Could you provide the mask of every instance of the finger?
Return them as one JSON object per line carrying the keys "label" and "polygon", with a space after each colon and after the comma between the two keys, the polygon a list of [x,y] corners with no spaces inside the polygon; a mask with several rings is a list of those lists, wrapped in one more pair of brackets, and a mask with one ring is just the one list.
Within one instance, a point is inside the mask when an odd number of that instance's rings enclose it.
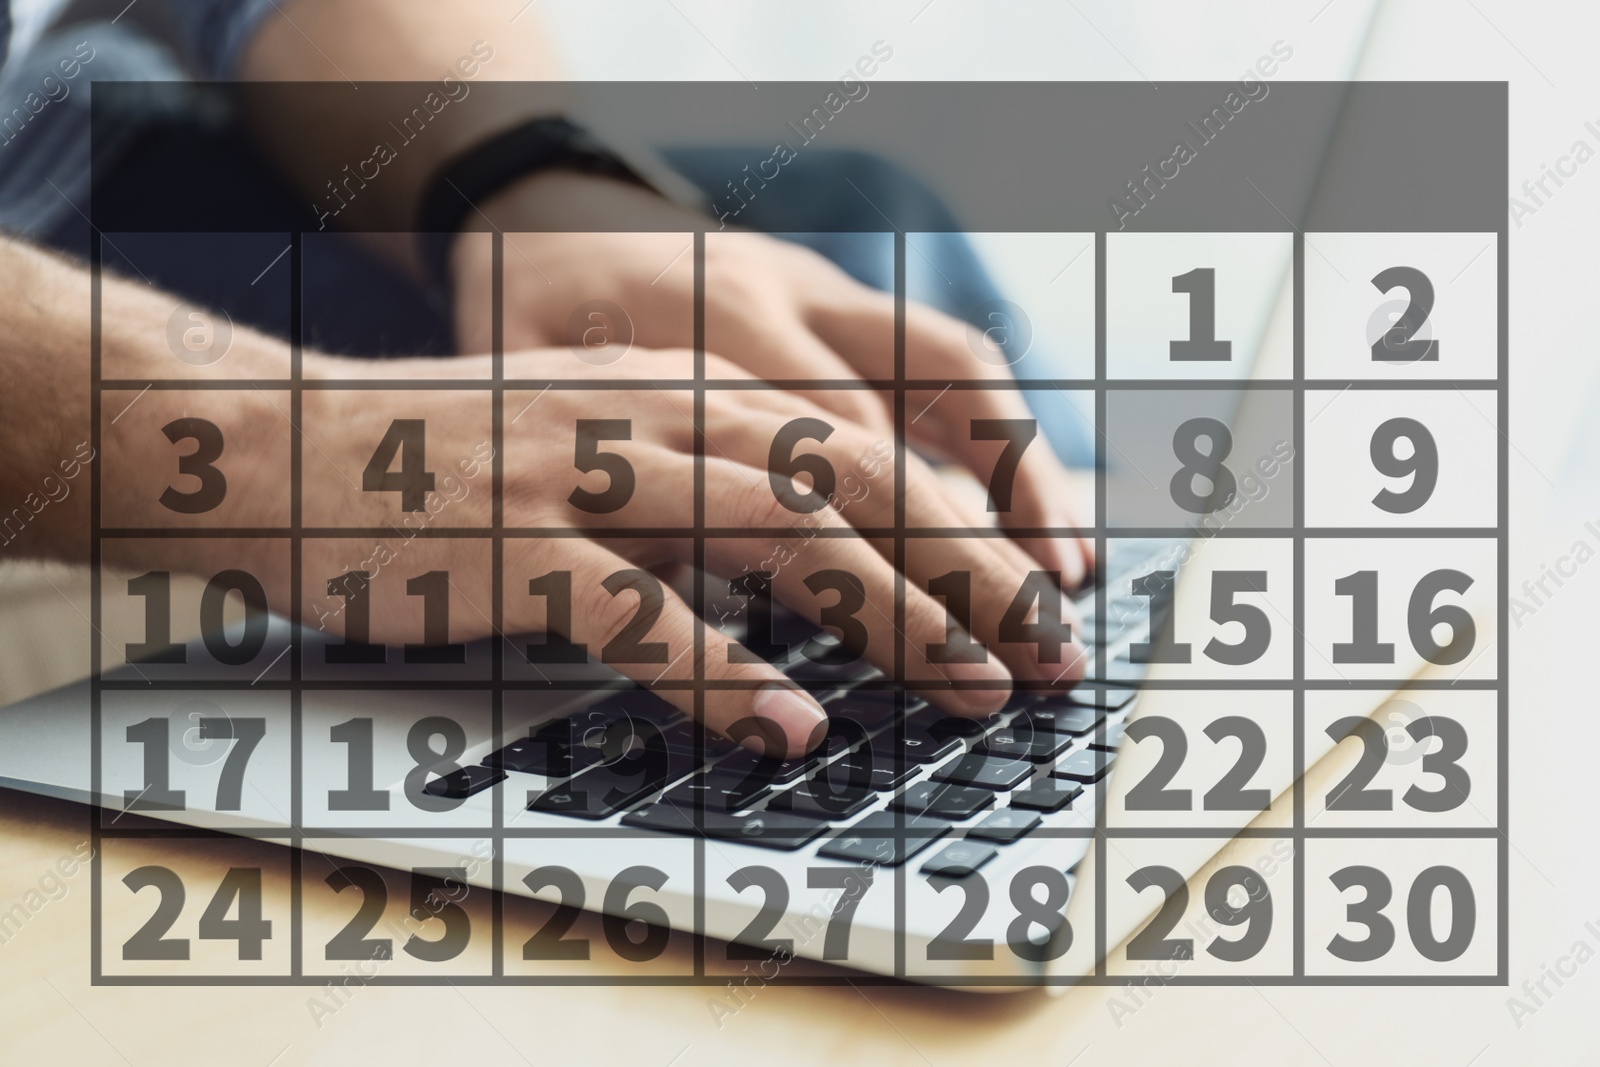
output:
{"label": "finger", "polygon": [[[594,541],[565,541],[549,567],[530,559],[528,573],[563,572],[570,576],[571,610],[535,612],[536,605],[548,608],[549,597],[530,597],[526,608],[519,599],[506,627],[530,631],[554,629],[610,667],[651,690],[689,716],[696,716],[696,688],[704,689],[700,720],[710,729],[769,755],[796,756],[821,741],[827,720],[819,704],[768,664],[728,654],[732,641],[697,619],[687,604],[652,575]],[[704,670],[696,674],[695,633],[704,639]],[[735,682],[734,688],[684,686],[700,677],[712,683]]]}
{"label": "finger", "polygon": [[[724,308],[717,317],[718,328],[712,331],[708,312],[707,346],[761,380],[794,382],[793,391],[834,414],[892,436],[892,426],[889,409],[878,394],[863,388],[822,388],[820,382],[856,382],[862,377],[855,368],[809,330],[795,313],[775,309],[745,308],[735,310]],[[819,382],[819,387],[807,387],[809,381]]]}
{"label": "finger", "polygon": [[[773,494],[763,471],[724,460],[706,463],[707,519],[712,526],[783,532],[777,535],[713,539],[707,543],[707,562],[713,571],[734,579],[757,572],[764,574],[776,598],[816,625],[828,627],[846,645],[893,678],[899,666],[896,648],[904,648],[904,675],[924,684],[910,684],[912,690],[954,714],[987,715],[1003,707],[1011,691],[1012,675],[998,659],[946,664],[929,661],[925,650],[947,639],[946,614],[942,606],[914,583],[900,581],[895,568],[874,545],[856,535],[845,519],[829,506],[804,515],[786,509]],[[903,619],[897,619],[896,596],[903,596]]]}
{"label": "finger", "polygon": [[[1039,568],[1015,546],[1000,538],[956,535],[945,537],[916,537],[907,541],[907,573],[919,594],[942,575],[967,574],[974,585],[974,616],[966,625],[976,639],[994,650],[1016,676],[1048,682],[1063,680],[1061,648],[1052,640],[1029,643],[1003,640],[1001,621],[1007,617],[1014,596],[1029,586],[1028,573]],[[822,525],[829,521],[828,510],[838,508],[843,520],[858,529],[895,530],[899,522],[892,464],[873,464],[875,475],[869,477],[861,458],[876,455],[870,433],[844,423],[806,440],[803,452],[826,461],[826,467],[811,474],[813,493],[817,473],[830,483],[829,508],[802,516],[807,524]],[[809,409],[790,398],[788,411],[733,414],[719,404],[708,409],[708,438],[721,453],[749,466],[764,463],[768,453],[767,441],[789,416]],[[937,476],[921,461],[909,456],[905,465],[904,521],[906,529],[969,529],[986,525],[953,509]],[[769,509],[778,525],[795,524],[802,517],[784,507],[778,490],[789,490],[790,506],[814,506],[800,500],[785,477],[776,486],[764,472],[751,476],[750,485],[740,489],[746,510]],[[928,640],[913,642],[923,659],[929,644],[950,646],[943,632],[944,607],[936,608],[940,626]],[[1077,621],[1071,606],[1055,595],[1062,623],[1073,630]],[[892,540],[873,546],[880,556],[895,551]],[[879,562],[893,576],[893,565],[886,560]],[[1068,670],[1067,680],[1079,676]]]}
{"label": "finger", "polygon": [[[1037,528],[1065,529],[1081,526],[1071,502],[1076,488],[1041,433],[1018,388],[951,388],[940,391],[907,393],[907,409],[919,412],[907,431],[917,440],[930,442],[968,467],[990,491],[990,503],[1002,528],[1010,530]],[[1010,370],[976,359],[966,343],[966,325],[926,307],[911,305],[906,309],[907,348],[920,354],[918,376],[962,381],[1009,382]],[[1080,586],[1093,564],[1093,539],[1067,533],[1055,537],[1023,538],[1025,550],[1052,569],[1060,570],[1066,587]],[[1021,446],[1019,460],[1007,452]]]}

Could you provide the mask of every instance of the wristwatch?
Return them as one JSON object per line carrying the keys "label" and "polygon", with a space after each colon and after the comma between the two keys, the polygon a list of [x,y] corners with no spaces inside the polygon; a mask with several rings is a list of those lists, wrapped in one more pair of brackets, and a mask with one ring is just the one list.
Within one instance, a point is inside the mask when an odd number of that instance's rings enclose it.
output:
{"label": "wristwatch", "polygon": [[433,295],[446,298],[450,288],[449,255],[452,242],[468,215],[476,211],[476,205],[517,180],[545,170],[560,169],[629,181],[649,188],[653,185],[588,131],[565,117],[546,116],[529,120],[467,150],[446,162],[431,178],[420,201],[415,229],[426,282]]}

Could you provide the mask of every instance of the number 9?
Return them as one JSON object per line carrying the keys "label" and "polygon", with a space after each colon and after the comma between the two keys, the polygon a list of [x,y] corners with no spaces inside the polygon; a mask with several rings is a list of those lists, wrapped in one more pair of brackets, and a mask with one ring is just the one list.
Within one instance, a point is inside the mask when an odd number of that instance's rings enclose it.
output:
{"label": "number 9", "polygon": [[[1439,471],[1439,458],[1436,442],[1426,427],[1414,419],[1399,417],[1383,422],[1375,431],[1370,444],[1370,456],[1375,469],[1388,478],[1402,478],[1414,475],[1411,485],[1401,492],[1384,487],[1371,501],[1377,507],[1392,514],[1410,514],[1428,503],[1436,485]],[[1394,448],[1402,437],[1412,444],[1411,456],[1401,457]]]}

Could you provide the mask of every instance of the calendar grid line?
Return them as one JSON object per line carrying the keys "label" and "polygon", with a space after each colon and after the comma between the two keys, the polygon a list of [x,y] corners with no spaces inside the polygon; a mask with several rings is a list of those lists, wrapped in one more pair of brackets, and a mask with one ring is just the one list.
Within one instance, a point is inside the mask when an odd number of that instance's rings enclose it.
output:
{"label": "calendar grid line", "polygon": [[1293,807],[1294,845],[1293,868],[1294,893],[1293,936],[1293,972],[1296,977],[1305,976],[1305,849],[1306,833],[1304,788],[1305,762],[1305,590],[1304,573],[1307,532],[1305,521],[1305,346],[1304,295],[1305,235],[1296,229],[1292,249],[1292,358],[1296,384],[1293,413],[1294,452],[1297,468],[1293,494],[1294,554],[1293,629],[1294,633],[1293,666],[1295,685],[1293,700]]}
{"label": "calendar grid line", "polygon": [[[103,628],[102,543],[99,533],[102,517],[102,461],[89,464],[89,495],[90,529],[89,564],[90,598],[89,669],[90,737],[89,770],[91,799],[103,798],[102,689],[104,669],[101,645]],[[104,455],[102,412],[103,305],[102,242],[97,232],[89,242],[90,264],[90,416],[89,437],[96,460]],[[91,806],[87,813],[92,854],[90,860],[90,984],[95,987],[104,983],[103,948],[103,847],[100,809]]]}
{"label": "calendar grid line", "polygon": [[[491,415],[491,517],[493,538],[491,548],[491,629],[496,638],[490,641],[491,655],[490,732],[497,745],[504,737],[504,641],[499,639],[505,628],[504,552],[505,420],[504,400],[505,348],[504,234],[498,229],[490,234],[491,274],[491,369],[494,382]],[[503,977],[505,973],[504,946],[505,833],[503,795],[504,782],[498,781],[492,786],[491,931],[491,969],[494,976]]]}
{"label": "calendar grid line", "polygon": [[[304,274],[303,235],[297,230],[291,236],[289,259],[290,364],[291,378],[290,403],[290,619],[302,619],[303,538],[303,496],[302,455],[304,418],[303,373],[304,333]],[[303,710],[304,647],[302,627],[293,624],[290,628],[289,661],[290,681],[290,829],[293,836],[290,849],[290,873],[291,975],[303,974],[303,838],[300,831],[304,817]]]}
{"label": "calendar grid line", "polygon": [[[1285,691],[1293,694],[1293,824],[1288,830],[1246,827],[1242,830],[1226,827],[1108,827],[1105,803],[1096,806],[1093,827],[1041,827],[1033,832],[1042,840],[1092,839],[1096,855],[1096,938],[1097,960],[1091,984],[1120,985],[1138,978],[1110,973],[1114,963],[1106,958],[1108,851],[1111,842],[1123,839],[1244,839],[1291,840],[1294,844],[1294,955],[1292,976],[1219,977],[1215,982],[1176,979],[1171,984],[1331,984],[1327,975],[1307,974],[1305,936],[1305,846],[1312,840],[1485,840],[1492,836],[1499,838],[1500,978],[1504,978],[1507,939],[1506,920],[1507,897],[1506,846],[1503,835],[1507,809],[1505,740],[1508,729],[1508,652],[1502,639],[1497,650],[1498,671],[1494,679],[1431,680],[1427,679],[1319,679],[1306,677],[1305,641],[1294,642],[1292,677],[1239,680],[1165,678],[1140,684],[1146,690],[1228,691],[1233,690]],[[1307,826],[1305,818],[1306,693],[1315,691],[1378,690],[1495,690],[1499,699],[1499,825],[1495,827],[1449,827]],[[1305,522],[1306,482],[1303,465],[1293,484],[1293,523],[1287,528],[1197,530],[1192,526],[1110,526],[1106,444],[1106,395],[1113,382],[1103,374],[1106,359],[1105,278],[1105,233],[1097,234],[1096,333],[1097,378],[1086,382],[1095,394],[1097,432],[1094,439],[1096,479],[1096,523],[1091,527],[1050,527],[1005,531],[984,528],[906,527],[904,489],[896,489],[894,527],[818,531],[818,536],[890,537],[894,540],[897,560],[903,560],[909,543],[921,538],[1094,535],[1098,559],[1105,560],[1108,541],[1118,538],[1192,537],[1203,531],[1206,537],[1291,540],[1294,551],[1294,632],[1303,633],[1306,615],[1304,562],[1308,538],[1476,539],[1496,539],[1501,597],[1498,607],[1502,634],[1506,623],[1507,540],[1504,531],[1508,519],[1507,448],[1503,435],[1499,443],[1499,527],[1308,527]],[[491,641],[488,679],[401,681],[317,678],[303,666],[303,634],[297,626],[290,639],[289,679],[263,678],[256,687],[264,691],[287,691],[291,697],[292,813],[287,833],[285,826],[229,827],[226,835],[261,840],[290,839],[291,981],[314,980],[320,976],[304,973],[302,957],[302,894],[304,842],[309,838],[338,834],[362,837],[400,835],[429,839],[449,839],[482,832],[483,827],[305,826],[303,822],[301,702],[306,693],[356,691],[489,691],[491,695],[491,737],[503,739],[505,693],[517,691],[600,691],[615,688],[615,683],[531,681],[506,677],[507,661],[503,641]],[[494,297],[494,378],[490,380],[494,444],[493,515],[490,527],[419,531],[420,538],[489,540],[493,550],[493,629],[500,634],[504,625],[504,551],[506,539],[593,537],[618,540],[643,536],[693,536],[696,570],[703,572],[709,538],[751,539],[792,533],[787,529],[714,528],[705,524],[705,404],[708,393],[719,386],[704,379],[704,255],[702,234],[696,240],[696,309],[695,450],[694,524],[689,527],[620,528],[551,530],[506,527],[503,508],[506,390],[512,386],[504,377],[501,241],[495,238]],[[290,541],[292,585],[289,614],[293,619],[301,616],[303,548],[307,540],[383,536],[394,532],[383,528],[309,528],[302,524],[303,393],[314,388],[301,380],[300,244],[297,233],[290,265],[293,279],[291,376],[286,383],[294,432],[291,436],[291,513],[288,527],[203,530],[145,530],[121,527],[105,528],[98,526],[100,494],[95,486],[93,555],[98,559],[102,540],[181,538],[194,540],[281,536]],[[490,980],[508,979],[508,984],[547,984],[541,976],[505,976],[504,945],[504,852],[507,841],[539,839],[638,840],[655,838],[653,831],[613,827],[585,826],[572,828],[506,827],[500,796],[503,786],[496,782],[489,828],[495,847],[491,912],[493,935]],[[1306,393],[1324,383],[1304,378],[1304,237],[1296,235],[1293,271],[1295,378],[1289,383],[1269,382],[1266,387],[1289,393],[1293,404],[1294,456],[1303,463],[1306,445]],[[680,985],[714,981],[719,977],[708,968],[705,940],[706,838],[698,835],[692,839],[695,861],[694,976],[669,981]],[[144,682],[102,678],[98,661],[90,685],[95,737],[99,738],[101,693],[109,691],[221,689],[237,683],[238,679],[179,679]],[[705,631],[698,626],[693,634],[695,666],[692,679],[660,682],[658,689],[692,691],[697,722],[703,720],[706,695],[712,690],[754,688],[734,682],[707,678]],[[895,947],[897,976],[971,983],[970,976],[911,973],[907,967],[906,908],[911,866],[895,866],[896,906]],[[128,826],[102,826],[97,819],[92,831],[99,866],[99,840],[189,838],[212,832],[200,827],[153,828]],[[906,456],[905,421],[908,394],[917,384],[897,377],[895,404],[897,486],[903,487]],[[897,235],[896,286],[896,359],[904,369],[904,234]],[[1360,975],[1353,984],[1451,984],[1450,979],[1469,985],[1487,981],[1477,976],[1426,976],[1416,979]],[[1103,633],[1110,594],[1103,572],[1096,571],[1093,610],[1096,625]],[[100,892],[98,869],[95,884],[95,977],[120,980],[130,976],[106,976],[101,973],[98,899]],[[896,573],[896,626],[903,631],[906,591],[904,573]],[[1051,976],[1000,979],[991,984],[1083,984],[1085,979],[1058,982]],[[1087,681],[1106,682],[1105,648],[1097,645],[1092,654],[1096,668]],[[97,447],[101,396],[110,388],[96,379],[93,398]],[[1503,382],[1496,386],[1500,426],[1504,430],[1508,401]],[[589,984],[640,984],[637,976],[601,976]],[[983,683],[950,683],[928,678],[926,688],[983,688]],[[704,616],[706,594],[703,584],[696,584],[693,596],[696,613]],[[905,648],[897,646],[895,678],[905,679]],[[99,790],[99,743],[91,757],[92,779]],[[93,590],[96,627],[101,607],[98,572]],[[284,978],[245,979],[241,984],[283,984]],[[1095,726],[1095,740],[1106,742],[1107,725],[1103,720]],[[896,810],[895,824],[899,833],[906,833],[904,811]],[[1020,691],[1049,688],[1022,680],[1015,687]],[[1172,387],[1172,380],[1142,384],[1131,388]],[[425,976],[415,983],[403,981],[394,984],[430,984],[444,979]],[[1205,383],[1200,389],[1231,387],[1242,383]],[[863,830],[863,837],[894,836],[890,833]],[[833,687],[814,683],[812,690],[822,695]],[[1395,388],[1416,389],[1418,382],[1394,383]],[[904,719],[897,720],[895,732],[904,735]],[[802,977],[792,984],[819,984]],[[963,831],[960,827],[950,840],[962,840]],[[697,736],[707,736],[703,726],[695,726]],[[92,653],[97,662],[100,656],[97,643]],[[570,982],[571,978],[559,977],[550,982]],[[187,977],[171,984],[189,984]],[[95,313],[100,312],[96,290]]]}
{"label": "calendar grid line", "polygon": [[[894,320],[893,353],[895,384],[893,391],[893,416],[895,480],[893,505],[894,521],[893,544],[895,574],[894,585],[893,625],[897,635],[906,634],[906,587],[907,519],[906,496],[907,446],[906,329],[907,280],[906,271],[907,238],[903,231],[896,229],[893,236],[893,280]],[[907,893],[906,868],[903,864],[894,868],[894,977],[903,978],[908,975],[906,934]],[[892,728],[897,750],[904,745],[906,734],[906,700],[903,690],[895,695],[896,716]],[[905,640],[896,640],[894,645],[893,680],[900,683],[907,678]],[[896,808],[892,822],[897,831],[905,830],[906,812]]]}
{"label": "calendar grid line", "polygon": [[[1095,234],[1094,293],[1095,429],[1094,444],[1095,496],[1095,533],[1094,614],[1097,634],[1105,634],[1109,592],[1106,579],[1108,506],[1107,405],[1106,377],[1108,356],[1107,316],[1107,234],[1102,231]],[[1095,940],[1095,977],[1107,976],[1107,863],[1108,859],[1107,812],[1109,801],[1102,790],[1101,802],[1095,808],[1094,868]],[[1091,672],[1098,677],[1106,672],[1104,645],[1095,645]],[[1103,744],[1106,738],[1103,722],[1098,727],[1097,741]]]}
{"label": "calendar grid line", "polygon": [[[693,454],[694,476],[693,500],[695,528],[693,546],[695,575],[692,605],[698,618],[704,618],[706,613],[705,581],[706,555],[706,373],[705,306],[706,292],[705,233],[697,232],[693,238],[693,354],[695,381]],[[694,875],[693,964],[695,977],[706,976],[706,952],[705,945],[706,841],[703,834],[695,834],[692,839]],[[695,626],[693,636],[694,719],[693,734],[703,753],[706,739],[705,712],[707,669],[707,651],[705,626]],[[703,798],[695,797],[695,816],[703,819]]]}
{"label": "calendar grid line", "polygon": [[[1493,679],[1307,679],[1303,683],[1307,690],[1338,691],[1379,690],[1495,691],[1499,683]],[[377,691],[488,691],[495,683],[489,678],[441,681],[380,679],[339,681],[309,678],[302,683],[306,692],[344,692],[369,689]],[[1254,690],[1293,692],[1295,680],[1287,678],[1226,680],[1208,679],[1160,679],[1137,686],[1142,691],[1177,690],[1181,691]],[[142,681],[110,678],[102,682],[103,691],[205,691],[228,687],[230,679],[181,679]],[[509,691],[544,692],[617,692],[614,681],[537,681],[506,679],[500,683]],[[913,678],[908,681],[913,688],[937,691],[993,689],[993,683],[933,678]],[[710,690],[755,690],[761,683],[737,679],[707,679],[698,684]],[[653,687],[665,691],[692,691],[697,683],[686,679],[661,679]],[[1016,691],[1047,692],[1059,690],[1048,683],[1019,679],[1012,684]],[[288,691],[295,682],[263,679],[250,687],[261,692]],[[1128,688],[1125,680],[1087,674],[1081,684]],[[795,683],[810,692],[828,694],[838,691],[837,683]]]}
{"label": "calendar grid line", "polygon": [[[721,984],[738,975],[736,971],[703,977],[646,975],[503,975],[378,975],[362,983],[374,987],[467,986],[502,985],[528,987],[701,987]],[[1414,975],[1394,976],[1311,975],[1300,979],[1291,975],[1239,976],[1177,976],[1163,979],[1163,985],[1197,987],[1435,986],[1454,987],[1505,985],[1504,981],[1492,975]],[[1150,980],[1142,974],[1112,975],[1047,975],[1018,973],[1014,975],[963,974],[915,974],[917,981],[976,987],[1052,988],[1145,986]],[[191,976],[147,975],[110,975],[101,984],[111,986],[325,986],[332,976],[310,974],[294,979],[216,974]],[[775,976],[763,982],[774,987],[905,987],[907,978],[864,973],[843,976],[825,975]]]}
{"label": "calendar grid line", "polygon": [[[481,527],[435,528],[407,531],[404,537],[422,540],[491,540],[497,536],[508,540],[613,540],[690,538],[702,533],[709,540],[763,540],[794,535],[790,527],[698,527],[692,526],[509,528]],[[1206,538],[1291,540],[1298,532],[1292,528],[1237,528],[1069,526],[1065,527],[908,527],[901,533],[910,540],[961,538],[975,540],[1007,540],[1015,538],[1063,538],[1092,537],[1103,530],[1108,539],[1187,538],[1203,533]],[[1325,539],[1495,540],[1499,531],[1485,527],[1304,527],[1303,536]],[[186,541],[288,539],[298,533],[293,526],[202,529],[198,531],[167,527],[105,529],[101,536],[106,540],[182,540]],[[360,540],[397,536],[394,527],[316,527],[297,531],[306,540]],[[808,532],[807,536],[825,539],[865,540],[894,538],[895,527],[851,527],[827,527]]]}
{"label": "calendar grid line", "polygon": [[[1293,841],[1300,835],[1293,827],[1109,827],[1104,830],[1088,825],[1042,825],[1029,833],[1041,840],[1138,839],[1236,838]],[[236,837],[260,840],[288,840],[291,830],[283,825],[243,825],[224,829],[184,824],[158,827],[107,825],[99,829],[106,839],[187,839]],[[1308,826],[1303,831],[1307,839],[1456,839],[1487,840],[1501,836],[1495,827],[1368,827]],[[378,834],[420,838],[456,839],[493,830],[487,823],[455,826],[301,826],[300,833],[304,840],[343,838],[364,839]],[[503,827],[505,839],[562,840],[658,840],[659,831],[622,826],[589,825],[565,827]],[[859,837],[891,841],[912,835],[909,829],[861,829]],[[154,813],[135,813],[152,818]]]}
{"label": "calendar grid line", "polygon": [[1499,528],[1497,562],[1498,602],[1496,641],[1498,694],[1497,709],[1497,827],[1499,831],[1497,884],[1498,910],[1497,971],[1502,984],[1509,982],[1509,891],[1509,821],[1510,651],[1509,646],[1510,524],[1509,384],[1509,245],[1506,219],[1501,218],[1497,236],[1497,354],[1497,522]]}
{"label": "calendar grid line", "polygon": [[[906,379],[902,384],[908,392],[981,391],[1031,392],[1090,391],[1099,388],[1130,391],[1170,389],[1176,378],[1106,378],[1102,381],[1095,378],[1022,378],[1006,381],[983,379]],[[300,388],[314,392],[494,392],[494,378],[370,378],[352,379],[317,378],[301,381]],[[507,379],[501,383],[506,391],[535,392],[548,389],[559,392],[693,392],[697,386],[695,378],[616,379],[565,378]],[[898,385],[894,379],[720,379],[708,376],[699,386],[710,392],[757,392],[787,390],[892,392]],[[1303,385],[1312,391],[1417,391],[1422,392],[1497,391],[1496,379],[1305,379]],[[150,390],[160,392],[257,390],[286,393],[292,387],[290,378],[257,379],[115,379],[101,384],[106,392]],[[1185,390],[1292,393],[1299,385],[1293,378],[1243,378],[1239,379],[1181,379]]]}

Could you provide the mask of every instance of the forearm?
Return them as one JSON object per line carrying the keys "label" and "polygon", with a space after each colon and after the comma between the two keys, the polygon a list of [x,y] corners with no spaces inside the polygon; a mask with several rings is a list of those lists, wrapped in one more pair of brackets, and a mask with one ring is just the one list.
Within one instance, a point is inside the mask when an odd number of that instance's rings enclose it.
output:
{"label": "forearm", "polygon": [[[338,225],[371,232],[409,231],[425,184],[447,159],[540,110],[532,100],[516,113],[472,99],[473,85],[487,81],[538,81],[557,74],[532,11],[519,15],[494,0],[453,0],[449,3],[395,3],[390,0],[294,0],[282,4],[282,17],[268,18],[244,52],[240,78],[252,82],[322,82],[349,89],[334,99],[326,86],[312,91],[242,90],[252,128],[308,198],[308,221],[336,212]],[[421,107],[425,132],[395,126]],[[396,240],[390,247],[403,263],[412,264],[410,245]],[[354,88],[354,83],[407,82],[390,88]]]}
{"label": "forearm", "polygon": [[[131,469],[155,466],[133,458],[150,450],[150,441],[135,438],[155,418],[157,427],[188,412],[196,395],[155,390],[104,393],[103,404],[122,404],[136,396],[139,407],[102,411],[103,442],[96,452],[91,420],[91,274],[85,267],[10,239],[0,238],[0,273],[11,285],[11,299],[0,303],[0,397],[5,406],[0,431],[6,462],[0,465],[0,551],[12,557],[35,556],[82,562],[89,556],[90,464],[104,464],[106,455],[124,456]],[[168,322],[179,300],[141,283],[106,275],[101,288],[101,362],[118,376],[143,382],[187,376],[193,371],[166,347]],[[281,376],[281,344],[237,327],[226,359],[229,377]],[[108,479],[102,501],[125,525],[160,524],[154,501],[120,479]],[[242,407],[266,403],[260,393],[207,392],[204,413],[233,424],[249,424]]]}

